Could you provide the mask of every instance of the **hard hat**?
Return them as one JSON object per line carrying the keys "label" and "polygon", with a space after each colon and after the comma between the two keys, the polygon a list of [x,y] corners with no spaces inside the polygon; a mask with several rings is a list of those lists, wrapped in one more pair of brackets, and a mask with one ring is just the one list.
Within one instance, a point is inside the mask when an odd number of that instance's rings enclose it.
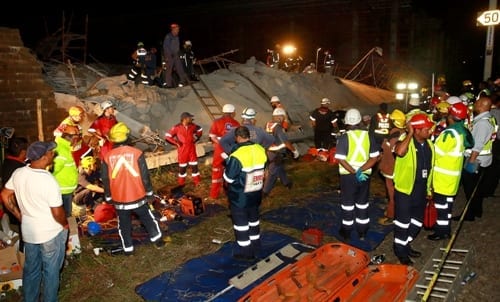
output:
{"label": "hard hat", "polygon": [[331,103],[329,99],[327,98],[323,98],[321,101],[321,105],[330,104]]}
{"label": "hard hat", "polygon": [[398,109],[394,109],[390,116],[389,116],[393,123],[397,128],[403,128],[405,127],[406,117],[404,113],[400,110]]}
{"label": "hard hat", "polygon": [[144,43],[142,42],[138,42],[137,45],[137,47],[144,47]]}
{"label": "hard hat", "polygon": [[88,223],[87,228],[88,233],[92,236],[94,236],[100,233],[102,229],[101,228],[100,224],[94,221],[92,221]]}
{"label": "hard hat", "polygon": [[278,96],[273,96],[272,98],[271,96],[270,102],[272,103],[276,102],[280,102],[280,100]]}
{"label": "hard hat", "polygon": [[436,106],[437,104],[441,102],[440,98],[436,96],[434,97],[432,97],[430,101],[430,103],[432,106]]}
{"label": "hard hat", "polygon": [[222,109],[222,112],[225,113],[233,113],[235,112],[235,108],[234,105],[230,104],[225,104]]}
{"label": "hard hat", "polygon": [[468,114],[468,110],[467,106],[462,103],[457,103],[450,106],[449,105],[448,113],[452,116],[458,119],[463,120],[467,118]]}
{"label": "hard hat", "polygon": [[430,119],[428,115],[424,113],[418,113],[414,115],[413,115],[410,120],[410,124],[416,129],[429,128],[431,128],[434,124]]}
{"label": "hard hat", "polygon": [[469,80],[464,80],[462,83],[463,86],[472,86],[472,82]]}
{"label": "hard hat", "polygon": [[178,28],[180,28],[180,26],[176,23],[172,23],[170,26],[171,29]]}
{"label": "hard hat", "polygon": [[190,40],[186,40],[184,43],[184,45],[191,46],[192,46],[192,42]]}
{"label": "hard hat", "polygon": [[453,104],[463,102],[456,96],[450,96],[446,101],[448,104],[453,105]]}
{"label": "hard hat", "polygon": [[89,169],[95,165],[96,161],[94,157],[90,156],[87,156],[83,158],[82,159],[80,163],[80,164],[82,168]]}
{"label": "hard hat", "polygon": [[448,113],[448,109],[450,106],[450,104],[446,102],[441,102],[439,103],[435,106],[438,112],[443,113]]}
{"label": "hard hat", "polygon": [[130,130],[126,125],[126,124],[122,122],[119,122],[113,126],[110,130],[109,133],[109,137],[110,141],[117,143],[120,143],[126,141],[130,132]]}
{"label": "hard hat", "polygon": [[256,115],[256,111],[252,108],[248,108],[248,107],[243,110],[241,117],[245,119],[254,119]]}
{"label": "hard hat", "polygon": [[345,115],[345,124],[350,125],[356,125],[360,123],[362,119],[361,115],[358,109],[352,108],[348,110],[347,111]]}
{"label": "hard hat", "polygon": [[272,114],[274,116],[278,116],[282,115],[284,116],[286,115],[286,111],[282,108],[278,108],[274,109],[274,110]]}
{"label": "hard hat", "polygon": [[79,116],[84,113],[85,110],[80,106],[72,106],[71,108],[70,106],[68,113],[69,111],[69,116]]}
{"label": "hard hat", "polygon": [[113,103],[110,101],[105,101],[101,103],[100,102],[100,106],[102,110],[103,111],[107,109],[107,108],[114,107]]}

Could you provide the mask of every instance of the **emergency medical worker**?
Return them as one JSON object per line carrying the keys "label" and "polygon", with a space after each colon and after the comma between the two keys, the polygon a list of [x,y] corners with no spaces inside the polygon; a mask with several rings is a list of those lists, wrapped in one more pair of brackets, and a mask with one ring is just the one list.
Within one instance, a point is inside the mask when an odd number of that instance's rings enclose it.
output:
{"label": "emergency medical worker", "polygon": [[106,154],[101,166],[101,174],[104,187],[105,202],[113,204],[117,213],[119,233],[123,249],[125,255],[132,255],[134,251],[134,247],[132,237],[132,227],[131,218],[132,212],[136,214],[145,227],[150,237],[150,241],[154,243],[157,248],[161,248],[165,243],[158,223],[155,219],[148,205],[148,199],[152,198],[153,194],[153,189],[149,172],[143,152],[140,149],[127,145],[128,138],[130,131],[128,127],[120,121],[109,130],[109,138],[114,144],[113,148]]}
{"label": "emergency medical worker", "polygon": [[390,127],[391,127],[390,122],[390,115],[388,112],[388,107],[387,103],[380,103],[378,112],[372,117],[370,126],[369,131],[374,137],[377,144],[381,146],[383,140],[388,136]]}
{"label": "emergency medical worker", "polygon": [[436,125],[432,134],[431,139],[433,141],[437,140],[436,139],[443,130],[446,129],[447,125],[447,118],[449,109],[451,105],[449,103],[442,101],[436,105],[436,111],[433,115],[433,120],[436,124]]}
{"label": "emergency medical worker", "polygon": [[112,144],[108,138],[108,134],[111,128],[118,122],[115,116],[115,108],[114,104],[110,101],[105,101],[100,104],[101,113],[99,116],[89,127],[88,132],[95,136],[99,139],[99,157],[101,161],[106,153],[112,148]]}
{"label": "emergency medical worker", "polygon": [[228,159],[224,174],[224,178],[228,185],[228,196],[231,206],[230,205],[231,217],[236,241],[239,251],[233,254],[237,260],[254,261],[261,245],[260,240],[260,232],[259,209],[262,199],[262,191],[264,179],[264,170],[267,159],[265,149],[260,145],[250,140],[250,132],[248,128],[244,126],[240,126],[234,130],[236,144],[235,148]]}
{"label": "emergency medical worker", "polygon": [[[256,111],[252,108],[246,108],[242,111],[241,118],[242,118],[241,125],[247,127],[250,132],[250,140],[261,145],[266,149],[274,143],[274,137],[266,132],[263,128],[256,126]],[[221,155],[223,158],[227,158],[229,154],[231,154],[233,149],[236,145],[234,138],[235,134],[234,132],[236,128],[233,128],[220,139],[219,143],[224,151]]]}
{"label": "emergency medical worker", "polygon": [[434,143],[435,153],[434,165],[432,175],[432,185],[433,197],[437,211],[437,220],[434,229],[434,233],[426,237],[430,240],[440,240],[450,238],[451,231],[451,227],[450,223],[452,215],[452,206],[460,184],[460,180],[462,172],[465,148],[471,148],[473,145],[473,139],[471,134],[464,124],[464,121],[467,117],[467,106],[462,103],[457,103],[449,107],[449,112],[447,116],[447,126],[436,139]]}
{"label": "emergency medical worker", "polygon": [[275,182],[279,178],[282,184],[291,190],[293,184],[291,180],[289,180],[285,169],[284,162],[286,155],[286,151],[288,150],[293,153],[293,158],[297,160],[300,155],[297,149],[292,145],[287,136],[282,124],[284,122],[286,113],[284,109],[280,108],[276,108],[273,112],[273,119],[266,124],[266,132],[274,136],[274,143],[268,148],[266,152],[269,162],[263,189],[263,195],[264,197],[268,196],[274,186]]}
{"label": "emergency medical worker", "polygon": [[378,167],[381,175],[385,178],[385,182],[388,201],[384,214],[384,217],[381,217],[378,222],[383,225],[387,225],[392,224],[394,217],[394,195],[395,193],[393,177],[394,179],[394,169],[395,161],[394,148],[399,139],[405,132],[406,122],[406,118],[404,113],[397,108],[390,113],[391,124],[394,126],[390,129],[388,137],[383,140],[381,148],[382,152]]}
{"label": "emergency medical worker", "polygon": [[342,225],[338,233],[344,241],[350,241],[352,229],[356,229],[360,239],[363,240],[366,236],[368,230],[370,219],[368,215],[369,201],[370,175],[379,155],[379,146],[375,141],[374,137],[362,126],[362,118],[358,109],[352,108],[346,111],[345,122],[348,128],[345,134],[340,137],[337,142],[335,158],[339,161],[339,168],[341,195]]}
{"label": "emergency medical worker", "polygon": [[222,188],[223,184],[224,161],[227,156],[223,159],[222,154],[224,151],[222,147],[219,143],[220,139],[228,132],[232,129],[237,127],[241,124],[234,119],[235,113],[235,107],[231,104],[225,104],[222,109],[223,116],[215,120],[214,121],[209,131],[209,136],[214,146],[212,166],[212,180],[210,193],[209,197],[213,199],[217,199]]}
{"label": "emergency medical worker", "polygon": [[[489,112],[492,103],[490,97],[480,97],[474,104],[474,118],[472,122],[472,134],[474,141],[474,145],[471,149],[466,149],[465,156],[465,162],[462,180],[466,200],[470,200],[470,204],[464,217],[464,221],[474,221],[476,217],[478,218],[482,217],[483,209],[482,205],[484,197],[483,195],[488,191],[487,188],[488,182],[483,175],[487,175],[486,171],[492,163],[492,149],[493,141],[496,137],[497,126],[494,118]],[[459,217],[454,217],[453,220],[459,220]]]}
{"label": "emergency medical worker", "polygon": [[276,108],[279,108],[283,109],[285,113],[284,117],[284,121],[282,122],[282,126],[285,131],[288,131],[289,128],[288,115],[286,112],[285,108],[281,102],[278,96],[272,96],[270,100],[271,107],[273,108],[273,112]]}
{"label": "emergency medical worker", "polygon": [[434,124],[426,113],[417,113],[412,116],[407,124],[407,135],[396,144],[395,151],[396,157],[394,174],[395,194],[394,244],[393,249],[401,264],[408,265],[412,265],[413,261],[408,257],[420,257],[421,253],[411,248],[410,243],[415,240],[423,225],[423,220],[426,201],[426,196],[430,196],[430,190],[432,170],[434,158],[434,146],[430,139],[432,128]]}
{"label": "emergency medical worker", "polygon": [[139,42],[137,45],[137,50],[132,53],[131,57],[133,61],[132,63],[132,67],[127,75],[127,79],[137,83],[137,81],[145,85],[149,85],[150,81],[146,73],[146,56],[148,53],[145,47],[143,42]]}
{"label": "emergency medical worker", "polygon": [[180,122],[172,127],[165,135],[165,140],[169,143],[177,147],[179,171],[178,178],[178,183],[180,186],[184,186],[187,175],[187,166],[189,165],[191,169],[191,176],[195,186],[199,184],[201,179],[199,170],[198,169],[198,163],[196,151],[196,143],[201,137],[203,133],[202,127],[194,123],[193,122],[193,115],[188,112],[183,112],[180,117]]}
{"label": "emergency medical worker", "polygon": [[321,101],[320,107],[311,112],[309,118],[311,121],[311,125],[314,130],[314,137],[315,147],[318,152],[323,151],[329,151],[332,146],[333,148],[333,141],[332,134],[334,131],[334,127],[337,122],[337,118],[334,114],[332,110],[329,109],[330,101],[328,98],[323,98]]}

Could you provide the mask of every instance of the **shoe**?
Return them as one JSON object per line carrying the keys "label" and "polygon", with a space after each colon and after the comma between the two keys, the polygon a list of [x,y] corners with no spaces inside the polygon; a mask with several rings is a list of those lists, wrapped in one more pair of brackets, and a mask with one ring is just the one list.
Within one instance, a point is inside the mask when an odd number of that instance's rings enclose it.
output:
{"label": "shoe", "polygon": [[410,266],[414,264],[412,260],[408,257],[398,257],[399,262],[404,265],[408,265]]}
{"label": "shoe", "polygon": [[413,249],[410,245],[409,247],[409,250],[408,255],[413,258],[417,258],[421,256],[421,252],[418,251]]}
{"label": "shoe", "polygon": [[339,235],[340,235],[342,241],[347,242],[350,240],[350,231],[347,230],[343,228],[342,227],[339,231]]}
{"label": "shoe", "polygon": [[449,234],[440,234],[434,233],[432,234],[427,236],[428,239],[434,241],[442,240],[451,238]]}
{"label": "shoe", "polygon": [[129,256],[130,256],[134,255],[134,251],[129,251],[131,252],[124,252],[124,255],[128,257]]}
{"label": "shoe", "polygon": [[385,226],[393,224],[393,218],[388,217],[384,216],[385,217],[382,217],[378,219],[378,223]]}
{"label": "shoe", "polygon": [[367,232],[360,232],[359,235],[359,239],[361,240],[365,240]]}
{"label": "shoe", "polygon": [[155,247],[158,249],[160,249],[165,246],[165,240],[164,242],[163,238],[162,238],[158,239],[158,240],[154,242]]}
{"label": "shoe", "polygon": [[235,260],[249,262],[253,262],[257,259],[253,256],[240,254],[234,254],[233,257]]}

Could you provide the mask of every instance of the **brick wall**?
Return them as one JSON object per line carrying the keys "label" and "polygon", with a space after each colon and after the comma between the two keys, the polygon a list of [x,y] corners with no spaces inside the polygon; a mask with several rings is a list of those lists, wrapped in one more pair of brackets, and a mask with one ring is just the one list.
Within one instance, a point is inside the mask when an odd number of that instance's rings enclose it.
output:
{"label": "brick wall", "polygon": [[42,76],[42,65],[30,49],[24,47],[19,30],[10,28],[0,27],[0,127],[15,127],[15,136],[25,136],[31,142],[39,139],[39,132],[43,135],[44,140],[53,140],[52,131],[66,115],[65,110],[56,107],[53,88],[46,84]]}

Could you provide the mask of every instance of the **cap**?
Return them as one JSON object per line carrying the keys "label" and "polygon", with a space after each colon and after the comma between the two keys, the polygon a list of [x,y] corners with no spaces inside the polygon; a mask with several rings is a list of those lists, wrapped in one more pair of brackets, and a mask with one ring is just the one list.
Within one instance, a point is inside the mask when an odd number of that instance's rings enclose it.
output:
{"label": "cap", "polygon": [[327,98],[323,98],[321,101],[321,105],[330,104],[331,103],[329,99]]}
{"label": "cap", "polygon": [[193,117],[195,116],[188,112],[183,112],[180,117],[181,119],[181,120],[185,118],[192,117]]}
{"label": "cap", "polygon": [[235,108],[234,105],[230,104],[225,104],[222,109],[222,112],[225,113],[233,113],[235,112]]}
{"label": "cap", "polygon": [[278,102],[280,102],[280,100],[278,96],[273,96],[270,100],[271,103]]}
{"label": "cap", "polygon": [[45,154],[49,151],[55,149],[58,145],[54,142],[46,142],[38,141],[33,143],[28,147],[26,156],[28,160],[35,161],[39,159]]}

